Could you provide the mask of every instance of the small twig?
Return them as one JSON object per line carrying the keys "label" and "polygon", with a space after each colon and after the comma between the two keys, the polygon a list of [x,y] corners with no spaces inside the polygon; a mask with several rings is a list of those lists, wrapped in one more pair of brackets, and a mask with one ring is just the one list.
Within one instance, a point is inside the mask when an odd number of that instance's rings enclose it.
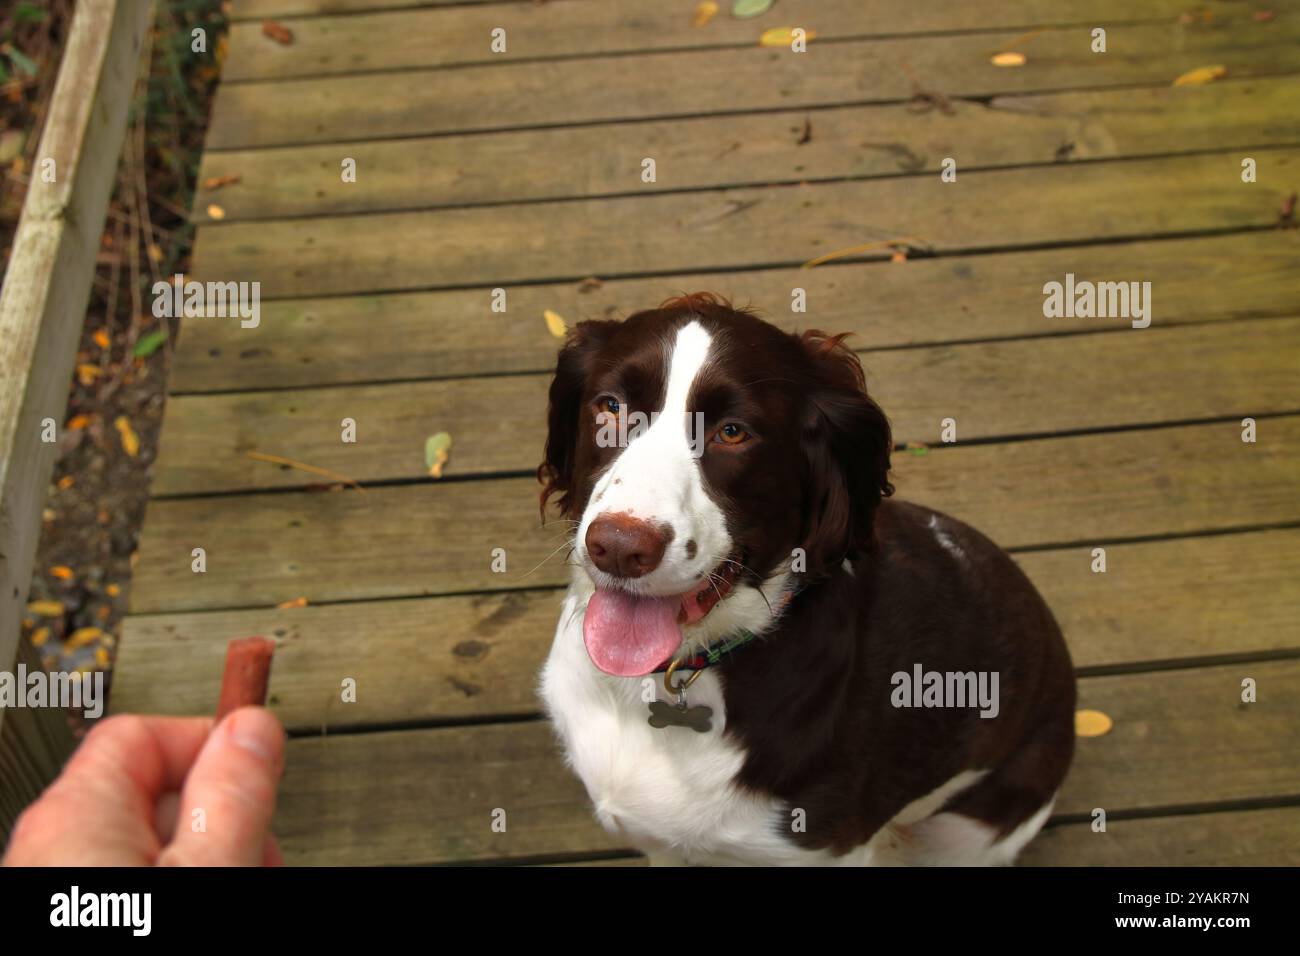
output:
{"label": "small twig", "polygon": [[247,456],[255,460],[290,467],[326,477],[345,483],[353,487],[365,496],[366,490],[353,479],[333,471],[279,456],[250,451],[246,452]]}
{"label": "small twig", "polygon": [[815,258],[804,263],[801,268],[810,269],[829,261],[880,248],[909,249],[913,248],[913,243],[924,243],[919,237],[903,237],[899,238],[874,241],[834,251]]}

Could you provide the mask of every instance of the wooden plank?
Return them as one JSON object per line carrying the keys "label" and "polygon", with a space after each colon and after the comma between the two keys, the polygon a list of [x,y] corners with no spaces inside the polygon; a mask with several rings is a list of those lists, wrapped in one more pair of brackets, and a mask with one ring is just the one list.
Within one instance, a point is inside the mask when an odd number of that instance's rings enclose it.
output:
{"label": "wooden plank", "polygon": [[[204,157],[193,211],[197,221],[212,221],[207,206],[220,205],[225,222],[542,199],[585,198],[645,192],[638,175],[643,157],[654,157],[663,187],[685,189],[939,172],[944,157],[954,157],[963,172],[996,166],[1078,161],[1300,142],[1300,120],[1293,107],[1300,95],[1300,77],[1283,77],[1214,84],[999,98],[990,105],[958,101],[949,114],[894,105],[734,115],[622,124],[614,135],[602,126],[387,140],[349,144],[345,154],[356,161],[358,180],[342,182],[339,145],[207,152]],[[239,183],[203,190],[203,181],[239,175]]]}
{"label": "wooden plank", "polygon": [[[105,211],[113,184],[142,44],[151,17],[152,5],[111,0],[87,0],[77,5],[52,97],[0,296],[0,669],[7,670],[16,662],[22,608],[28,593],[41,525],[40,516],[58,446],[43,438],[48,420],[62,425],[80,329],[86,310]],[[61,711],[51,710],[19,719],[28,728],[20,740],[0,709],[0,734],[7,757],[0,776],[11,790],[0,816],[0,831],[10,826],[13,800],[28,801],[38,795],[11,764],[25,754],[47,772],[70,752],[72,743]],[[53,181],[45,178],[47,160],[52,162]]]}
{"label": "wooden plank", "polygon": [[335,14],[399,8],[487,3],[495,5],[503,5],[508,2],[524,3],[532,0],[232,0],[232,10],[229,16],[235,21],[273,17],[294,17]]}
{"label": "wooden plank", "polygon": [[[963,441],[1147,424],[1300,411],[1295,359],[1300,353],[1300,317],[1124,331],[1013,341],[866,353],[862,356],[873,395],[890,416],[896,443],[937,443],[942,420],[953,415]],[[444,475],[454,477],[526,471],[535,468],[547,435],[544,414],[551,374],[173,397],[168,408],[168,436],[156,465],[153,493],[157,497],[305,486],[322,482],[319,475],[253,460],[248,451],[300,460],[366,482],[424,478],[427,473],[422,450],[429,434],[447,430],[456,442]],[[339,423],[346,417],[357,422],[357,442],[341,443]],[[1185,382],[1203,376],[1203,386],[1190,392]]]}
{"label": "wooden plank", "polygon": [[[263,299],[452,286],[504,285],[529,281],[802,264],[814,258],[876,241],[861,258],[889,257],[883,240],[910,238],[914,246],[943,253],[1270,227],[1300,178],[1300,149],[1254,150],[1265,175],[1248,187],[1241,183],[1240,151],[1177,158],[1076,165],[1067,170],[1045,167],[967,173],[947,185],[937,177],[825,183],[473,208],[216,225],[198,231],[195,278],[260,282]],[[1034,197],[1009,205],[1007,196]]]}
{"label": "wooden plank", "polygon": [[[1112,280],[1134,275],[1134,262],[1155,283],[1157,328],[1180,322],[1211,322],[1293,312],[1300,304],[1293,277],[1300,272],[1300,232],[1280,230],[1235,235],[914,260],[902,267],[885,261],[827,265],[812,270],[782,269],[604,281],[595,288],[574,283],[511,287],[505,313],[493,312],[485,289],[274,301],[263,304],[260,326],[247,330],[232,322],[187,319],[169,382],[173,393],[305,386],[507,372],[546,372],[553,369],[558,345],[541,319],[543,309],[554,309],[568,319],[624,317],[682,291],[715,290],[741,304],[752,303],[783,328],[818,328],[853,332],[856,348],[878,348],[1128,327],[1128,319],[1042,318],[1042,285],[1072,272],[1078,276]],[[808,312],[795,314],[787,310],[793,288],[806,290]]]}
{"label": "wooden plank", "polygon": [[[1055,0],[969,0],[963,6],[950,8],[924,4],[885,5],[874,11],[870,28],[880,34],[969,30],[1034,26],[1086,25],[1099,22],[1120,23],[1175,19],[1187,10],[1182,0],[1146,0],[1137,16],[1133,5],[1125,0],[1090,0],[1064,8]],[[515,6],[533,5],[536,0],[518,0],[515,4],[498,0],[234,0],[230,18],[236,22],[279,16],[296,18],[380,11],[416,10],[474,3],[491,3],[494,9],[512,10]],[[815,6],[808,0],[783,0],[784,17],[768,15],[749,20],[764,27],[787,25],[824,6],[840,11],[838,16],[851,16],[856,12],[849,0],[818,0]],[[661,29],[681,21],[690,22],[699,0],[660,0],[655,6],[644,5],[641,15],[663,14],[656,22]],[[1247,3],[1207,0],[1196,7],[1209,13],[1216,22],[1270,8],[1268,3]],[[577,22],[570,7],[587,9],[598,6],[585,0],[548,0],[545,6],[580,30],[583,25],[579,12]],[[724,29],[731,19],[725,9],[704,33]],[[591,35],[590,42],[601,42],[600,35]]]}
{"label": "wooden plank", "polygon": [[[1290,806],[1271,809],[1149,817],[1109,822],[1107,832],[1095,834],[1087,824],[1066,824],[1046,828],[1020,855],[1017,866],[1296,866],[1300,861],[1300,808]],[[649,860],[638,855],[570,861],[549,866],[647,866]]]}
{"label": "wooden plank", "polygon": [[[526,857],[617,849],[620,845],[593,822],[583,787],[561,763],[550,727],[542,722],[291,739],[275,828],[288,864],[410,864]],[[1110,813],[1280,796],[1300,792],[1300,751],[1294,729],[1300,719],[1300,697],[1284,692],[1300,680],[1300,661],[1088,678],[1080,681],[1080,706],[1102,710],[1113,717],[1116,727],[1104,737],[1080,740],[1075,763],[1058,802],[1059,814],[1089,813],[1100,805]],[[1255,676],[1262,691],[1258,704],[1240,704],[1240,677]],[[493,832],[491,815],[499,808],[507,812],[506,832]]]}
{"label": "wooden plank", "polygon": [[[1002,29],[1030,24],[1038,27],[1103,24],[1110,29],[1132,22],[1172,22],[1183,10],[1177,0],[1163,0],[1136,5],[1115,1],[1065,5],[1029,0],[973,3],[955,12],[929,5],[894,5],[871,9],[857,0],[786,0],[763,16],[741,20],[722,13],[703,29],[692,25],[698,0],[665,0],[652,4],[551,0],[547,3],[508,3],[459,8],[436,6],[302,18],[292,23],[293,43],[285,46],[263,37],[259,22],[237,20],[230,28],[229,54],[222,67],[223,81],[260,80],[530,59],[543,60],[607,53],[755,45],[763,31],[775,26],[798,26],[814,32],[818,41],[918,32]],[[1221,24],[1242,17],[1242,5],[1220,2],[1206,5]],[[506,31],[506,49],[492,50],[493,30]]]}
{"label": "wooden plank", "polygon": [[[372,488],[369,492],[275,493],[152,501],[131,598],[134,613],[273,605],[302,595],[316,602],[534,587],[562,581],[563,526],[538,527],[536,481],[522,478]],[[1273,525],[1300,520],[1300,504],[1293,492],[1300,475],[1300,416],[1262,419],[1257,444],[1242,444],[1237,421],[1136,431],[940,449],[926,455],[897,454],[893,478],[901,498],[931,505],[975,525],[1004,547],[1018,548]],[[191,548],[206,548],[206,573],[191,572]],[[507,551],[507,572],[494,574],[489,567],[496,547]]]}
{"label": "wooden plank", "polygon": [[1167,23],[1111,28],[1106,55],[1091,52],[1091,26],[1044,30],[1026,48],[1027,64],[1014,70],[993,66],[990,56],[1016,36],[989,33],[820,43],[814,40],[805,53],[754,47],[602,56],[549,62],[543,70],[530,63],[472,65],[450,70],[420,70],[224,85],[215,101],[207,148],[226,149],[500,129],[910,100],[922,88],[954,98],[1170,83],[1182,73],[1209,64],[1223,64],[1234,77],[1257,77],[1293,72],[1300,66],[1300,15],[1284,12],[1266,24],[1243,16],[1223,28]]}
{"label": "wooden plank", "polygon": [[[269,609],[136,615],[127,619],[114,678],[113,705],[124,711],[182,714],[215,710],[227,640],[238,635],[265,634],[279,642],[271,686],[271,705],[291,731],[310,732],[415,721],[449,721],[537,714],[535,686],[558,620],[561,593],[550,588],[468,596],[373,601],[284,610]],[[1268,655],[1300,648],[1293,623],[1300,603],[1300,528],[1107,546],[1108,572],[1094,575],[1090,547],[1022,553],[1016,558],[1045,597],[1066,636],[1076,667],[1086,670],[1181,660]],[[344,676],[357,680],[357,701],[342,705],[337,696]]]}
{"label": "wooden plank", "polygon": [[1300,866],[1300,806],[1269,809],[1222,812],[1108,821],[1106,832],[1094,832],[1089,824],[1067,824],[1047,828],[1023,852],[1018,863],[1030,866]]}

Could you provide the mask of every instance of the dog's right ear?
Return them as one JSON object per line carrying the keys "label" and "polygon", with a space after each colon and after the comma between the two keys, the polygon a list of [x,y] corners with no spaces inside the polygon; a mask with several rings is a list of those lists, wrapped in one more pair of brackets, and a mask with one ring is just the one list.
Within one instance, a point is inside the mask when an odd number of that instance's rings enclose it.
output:
{"label": "dog's right ear", "polygon": [[569,330],[565,344],[558,357],[556,372],[549,391],[548,431],[544,460],[538,469],[537,476],[543,487],[540,497],[540,506],[544,520],[547,501],[555,493],[561,493],[557,503],[562,515],[573,518],[577,505],[571,494],[581,415],[580,405],[595,356],[621,323],[608,320],[580,322]]}

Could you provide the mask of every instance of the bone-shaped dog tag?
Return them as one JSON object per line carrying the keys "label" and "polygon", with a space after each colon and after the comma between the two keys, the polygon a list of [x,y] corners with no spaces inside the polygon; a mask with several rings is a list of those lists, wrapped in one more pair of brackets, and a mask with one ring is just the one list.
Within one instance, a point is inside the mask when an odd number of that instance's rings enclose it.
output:
{"label": "bone-shaped dog tag", "polygon": [[712,709],[706,706],[687,707],[683,698],[675,705],[657,700],[649,703],[650,714],[648,721],[649,725],[656,728],[675,726],[687,727],[696,732],[705,733],[711,730]]}

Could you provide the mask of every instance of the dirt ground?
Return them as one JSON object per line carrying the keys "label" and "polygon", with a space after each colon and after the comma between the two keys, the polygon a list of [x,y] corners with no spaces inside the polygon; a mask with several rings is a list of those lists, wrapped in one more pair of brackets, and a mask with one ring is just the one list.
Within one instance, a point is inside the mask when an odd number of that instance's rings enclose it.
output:
{"label": "dirt ground", "polygon": [[[163,412],[175,328],[152,317],[152,282],[188,270],[193,231],[188,216],[206,124],[224,47],[225,12],[214,0],[186,0],[157,5],[151,54],[141,73],[97,261],[97,270],[79,346],[55,468],[42,517],[42,531],[23,628],[48,668],[67,671],[104,670],[109,687],[118,633],[125,612]],[[0,240],[7,262],[72,13],[73,0],[53,0],[42,4],[19,2],[0,17],[0,150],[6,180],[0,198]],[[194,29],[203,30],[203,41],[195,43]]]}

